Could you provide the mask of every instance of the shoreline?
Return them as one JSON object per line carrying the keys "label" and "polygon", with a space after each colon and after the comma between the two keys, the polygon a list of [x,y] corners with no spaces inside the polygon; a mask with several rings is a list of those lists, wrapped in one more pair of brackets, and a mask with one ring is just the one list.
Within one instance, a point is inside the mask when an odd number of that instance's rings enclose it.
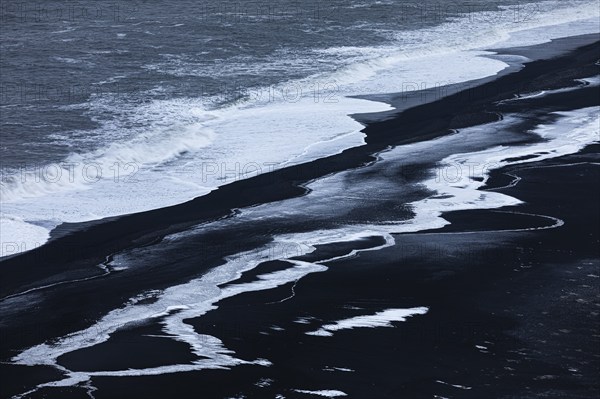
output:
{"label": "shoreline", "polygon": [[[366,126],[392,119],[406,110],[435,102],[447,97],[457,95],[469,95],[470,91],[479,90],[480,86],[507,75],[517,72],[530,62],[550,59],[563,56],[574,49],[592,44],[600,39],[600,34],[584,34],[576,36],[553,39],[548,42],[530,46],[503,48],[492,48],[487,51],[496,53],[482,56],[487,58],[498,59],[508,64],[506,68],[498,73],[487,77],[454,84],[449,84],[433,88],[422,89],[401,93],[359,95],[350,97],[385,103],[394,107],[391,111],[375,112],[364,114],[359,113],[348,115],[358,122]],[[86,230],[91,226],[112,222],[132,215],[145,214],[163,209],[174,208],[206,196],[204,195],[175,205],[138,212],[107,217],[105,218],[76,223],[64,222],[51,230],[49,240],[34,249],[35,251],[49,243],[65,236]],[[24,251],[11,255],[0,257],[0,262],[22,255]],[[512,60],[514,56],[527,58],[527,60]],[[310,161],[299,166],[311,164],[316,161]],[[215,187],[212,191],[217,191],[221,187]],[[324,158],[330,158],[338,155],[332,155]],[[226,187],[234,183],[227,183]],[[344,152],[353,148],[347,148]]]}
{"label": "shoreline", "polygon": [[[357,98],[381,102],[394,106],[394,110],[365,114],[351,114],[357,121],[367,124],[380,122],[387,119],[392,119],[401,112],[413,107],[433,102],[450,95],[478,90],[479,86],[517,72],[531,62],[551,59],[565,55],[577,48],[595,43],[600,39],[600,34],[587,34],[583,35],[553,39],[549,42],[530,46],[484,49],[495,54],[483,55],[482,57],[497,59],[508,64],[506,68],[495,75],[459,83],[401,93],[379,94],[356,96]],[[522,57],[527,60],[515,60],[514,57]],[[527,84],[523,82],[523,90]],[[521,89],[516,92],[521,93]]]}
{"label": "shoreline", "polygon": [[[414,396],[440,394],[467,382],[454,380],[447,370],[434,378],[422,376],[438,355],[435,349],[422,354],[432,337],[420,333],[443,335],[443,356],[456,360],[455,338],[434,329],[447,323],[473,347],[486,345],[475,336],[478,330],[462,331],[452,315],[467,323],[472,315],[486,334],[490,334],[508,350],[516,342],[501,335],[518,324],[511,316],[499,317],[473,309],[471,293],[488,296],[478,282],[494,287],[493,279],[477,268],[484,250],[498,255],[499,265],[491,274],[505,285],[496,290],[509,289],[514,279],[507,277],[507,264],[520,256],[537,256],[526,251],[514,253],[513,242],[533,244],[538,237],[552,237],[551,244],[577,247],[576,237],[560,245],[561,239],[590,231],[578,229],[584,221],[576,217],[575,228],[498,233],[500,227],[531,226],[532,220],[526,215],[493,218],[485,211],[466,210],[444,215],[454,223],[436,231],[398,234],[395,245],[330,264],[328,272],[305,277],[295,285],[286,284],[275,289],[231,297],[219,303],[219,309],[192,323],[204,333],[218,336],[243,359],[256,359],[262,348],[276,362],[286,366],[272,372],[282,388],[290,384],[295,371],[307,369],[307,385],[296,389],[334,389],[323,382],[323,376],[311,363],[322,348],[338,355],[335,361],[352,363],[366,355],[372,370],[380,370],[381,377],[392,382],[398,366],[404,371],[402,385],[388,387],[382,397],[396,398],[399,392]],[[3,297],[35,285],[92,277],[90,270],[101,276],[106,272],[95,266],[118,252],[132,247],[141,248],[161,240],[164,236],[210,220],[235,216],[238,208],[307,195],[307,183],[336,172],[359,168],[376,160],[377,154],[390,146],[428,140],[467,126],[499,120],[503,116],[489,112],[491,103],[511,98],[520,88],[560,87],[569,79],[598,69],[590,65],[600,41],[555,58],[529,62],[519,71],[492,79],[472,91],[456,93],[399,113],[395,118],[370,124],[365,129],[367,145],[347,150],[341,154],[233,183],[184,204],[95,223],[62,227],[69,233],[39,249],[0,261]],[[271,239],[249,227],[206,235],[209,246],[196,256],[194,265],[171,264],[173,268],[110,272],[105,280],[98,278],[80,284],[63,284],[49,290],[1,301],[3,343],[1,351],[4,361],[16,350],[87,326],[110,309],[116,309],[136,291],[172,286],[222,263],[227,250],[234,252],[255,248]],[[402,324],[401,340],[420,343],[414,348],[397,343],[398,328],[358,329],[333,334],[333,346],[319,341],[325,338],[307,336],[302,323],[287,320],[301,329],[290,335],[311,350],[304,353],[300,345],[288,360],[290,336],[277,336],[276,328],[263,334],[265,326],[301,312],[319,314],[306,328],[346,318],[356,310],[342,307],[353,303],[374,313],[382,308],[431,307],[427,316],[416,316]],[[235,367],[230,372],[206,371],[150,377],[93,379],[102,392],[120,391],[120,384],[132,394],[146,390],[148,397],[166,395],[160,387],[200,378],[205,389],[213,378],[224,383],[212,389],[234,390],[249,384],[248,392],[265,392],[251,385],[266,369],[248,365]],[[534,177],[502,190],[517,198],[528,197],[525,207],[535,207],[534,216],[553,208],[554,202],[540,207],[540,201],[551,195],[568,205],[569,190],[554,190],[545,180],[576,188],[594,178],[594,167],[577,166],[581,180],[571,178],[559,169],[528,172]],[[575,92],[556,93],[551,99],[535,99],[502,108],[509,112],[523,105],[533,114],[540,108],[546,113],[597,103],[597,87],[581,87]],[[460,248],[460,236],[453,241],[453,229],[464,229],[466,224],[477,227],[499,226],[493,233],[479,232],[473,240],[473,248]],[[329,249],[319,247],[316,252],[299,259],[310,261],[330,252],[334,255],[358,247],[381,244],[374,239],[358,243],[336,244]],[[367,377],[336,373],[335,381],[349,385],[358,396],[368,394]],[[598,146],[590,146],[579,153],[542,162],[570,163],[574,157],[593,157]],[[405,181],[419,183],[425,170],[433,165],[416,163],[416,167]],[[487,184],[506,185],[503,169],[493,170]],[[408,353],[410,358],[424,356],[414,370],[397,362]],[[582,209],[593,209],[594,198],[581,197],[582,205],[566,212],[572,216]],[[2,364],[3,375],[17,375],[23,366]],[[492,363],[483,360],[468,351],[471,363],[481,368]],[[273,314],[262,309],[263,304],[288,298],[282,305],[272,305]],[[353,342],[366,342],[366,347],[344,354],[342,348],[353,347]],[[85,348],[82,353],[70,353],[71,361],[86,363]],[[582,254],[593,255],[588,248],[591,238],[581,237]],[[409,220],[412,212],[402,208],[395,216]],[[536,122],[525,121],[512,129],[530,129]],[[35,367],[40,374],[56,374],[54,369]],[[385,353],[386,344],[391,352],[378,360],[369,353]],[[252,281],[259,273],[254,269],[243,277]],[[135,331],[125,330],[123,334],[135,342]],[[224,248],[218,242],[236,242],[234,247]],[[446,299],[449,315],[432,305],[443,307]],[[233,375],[239,385],[225,383]],[[388,276],[389,280],[379,281],[378,272]],[[495,307],[493,299],[487,298],[486,306]],[[560,261],[566,262],[570,259],[565,251]],[[371,332],[382,338],[373,343]],[[473,381],[466,368],[464,379]],[[547,258],[542,250],[538,264]],[[248,348],[248,342],[258,343],[256,348]],[[327,364],[322,367],[341,367],[345,365]],[[279,385],[268,389],[278,394]],[[538,185],[527,189],[530,180]],[[367,376],[376,377],[373,373],[363,369]],[[323,303],[332,304],[332,308],[322,308]],[[535,221],[543,227],[548,221]],[[387,372],[377,366],[385,363]],[[522,292],[534,282],[528,281]],[[399,261],[405,268],[395,268]],[[504,235],[499,243],[496,234]]]}
{"label": "shoreline", "polygon": [[[372,154],[382,151],[389,145],[398,145],[431,139],[454,129],[475,125],[496,120],[497,116],[474,111],[464,114],[464,107],[471,106],[481,109],[485,102],[498,100],[516,85],[520,87],[529,77],[546,71],[555,61],[540,60],[527,63],[523,70],[502,76],[477,86],[473,89],[452,94],[431,103],[427,103],[399,112],[396,118],[368,124],[363,131],[367,137],[365,146],[350,148],[339,154],[304,164],[293,166],[222,186],[206,195],[175,206],[83,223],[73,224],[65,223],[55,229],[49,242],[40,247],[24,253],[1,259],[0,275],[17,263],[27,267],[40,260],[82,261],[81,256],[88,256],[88,262],[99,264],[107,257],[132,245],[151,242],[159,237],[208,221],[230,216],[233,209],[295,197],[307,193],[302,184],[334,172],[360,166],[376,160]],[[398,125],[406,126],[403,131],[416,130],[418,134],[390,139],[388,132]],[[436,114],[435,109],[449,106],[445,114],[425,126],[421,121],[427,119],[426,115]],[[73,256],[63,253],[65,247],[81,249]],[[240,202],[238,192],[245,192],[247,199]],[[108,245],[100,247],[98,243],[108,241]],[[120,231],[119,237],[114,237],[114,231]],[[3,289],[2,297],[8,293]],[[510,85],[504,90],[503,85]],[[565,59],[564,55],[557,60]]]}

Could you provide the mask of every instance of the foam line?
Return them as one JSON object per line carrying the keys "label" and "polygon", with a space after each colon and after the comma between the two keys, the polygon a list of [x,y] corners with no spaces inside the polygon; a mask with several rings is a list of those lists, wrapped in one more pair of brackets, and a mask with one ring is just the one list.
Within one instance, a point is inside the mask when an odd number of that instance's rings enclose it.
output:
{"label": "foam line", "polygon": [[[70,334],[52,343],[45,343],[28,349],[12,358],[13,363],[27,365],[47,365],[55,367],[65,373],[65,378],[61,380],[39,385],[37,389],[47,387],[83,385],[90,386],[90,378],[94,376],[120,376],[155,375],[213,368],[228,368],[243,364],[270,365],[269,360],[259,359],[248,361],[236,358],[230,350],[226,349],[218,338],[208,335],[197,333],[192,326],[183,320],[199,317],[209,311],[217,308],[217,303],[221,300],[247,292],[272,289],[290,282],[299,280],[306,275],[327,270],[326,266],[320,264],[291,259],[280,259],[289,262],[292,267],[270,273],[259,275],[255,281],[241,284],[232,284],[222,289],[218,288],[222,284],[238,279],[242,273],[255,267],[266,259],[255,252],[248,252],[230,258],[226,264],[214,269],[202,277],[185,284],[169,288],[161,293],[153,293],[157,300],[150,304],[143,304],[136,298],[123,308],[112,311],[92,326],[84,330]],[[160,367],[111,371],[77,372],[70,371],[57,363],[57,359],[64,354],[101,344],[109,339],[114,332],[133,323],[145,322],[151,320],[157,320],[162,324],[165,335],[189,345],[190,349],[199,359],[189,364],[166,365]],[[331,243],[341,238],[337,234],[320,236],[311,246],[303,242],[304,253],[309,253],[315,250],[314,245]],[[393,238],[388,236],[385,243],[379,246],[355,251],[351,253],[325,260],[331,261],[354,255],[358,252],[379,249],[393,244]],[[373,232],[364,232],[360,234],[350,234],[344,237],[349,241],[370,237]],[[270,250],[265,248],[266,254]]]}
{"label": "foam line", "polygon": [[314,391],[306,390],[296,389],[293,391],[300,393],[302,393],[310,395],[314,395],[324,397],[334,398],[337,397],[343,397],[348,396],[347,394],[342,391],[336,390],[322,390]]}
{"label": "foam line", "polygon": [[337,331],[350,329],[361,328],[393,327],[392,322],[404,322],[409,317],[416,315],[422,315],[427,313],[429,309],[426,306],[406,309],[390,309],[379,312],[373,315],[364,315],[338,321],[334,323],[324,325],[319,329],[314,331],[306,332],[307,335],[326,337],[332,336]]}

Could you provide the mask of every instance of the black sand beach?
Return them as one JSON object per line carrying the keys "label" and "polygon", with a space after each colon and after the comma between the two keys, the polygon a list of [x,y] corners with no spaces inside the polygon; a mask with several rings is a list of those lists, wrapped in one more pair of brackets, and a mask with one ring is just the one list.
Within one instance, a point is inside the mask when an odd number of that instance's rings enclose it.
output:
{"label": "black sand beach", "polygon": [[[525,202],[515,207],[443,214],[452,223],[441,229],[394,235],[395,245],[323,264],[329,268],[273,289],[245,293],[218,301],[218,309],[187,322],[199,333],[218,337],[240,360],[268,359],[272,366],[242,365],[225,370],[206,370],[138,377],[92,377],[95,398],[166,398],[183,385],[187,389],[177,397],[305,398],[303,391],[339,390],[353,398],[594,398],[600,394],[599,316],[599,145],[591,145],[577,154],[493,171],[484,191],[507,185],[513,174],[521,178],[516,185],[495,190]],[[469,88],[366,125],[367,144],[333,156],[226,185],[203,197],[172,207],[86,224],[61,226],[47,246],[0,261],[1,301],[1,397],[8,397],[30,390],[38,383],[56,380],[60,372],[51,367],[11,365],[8,361],[23,349],[92,325],[95,321],[141,292],[180,285],[225,262],[224,257],[265,245],[277,231],[292,233],[337,227],[333,217],[281,218],[277,224],[268,221],[209,230],[175,244],[167,259],[120,271],[112,269],[111,258],[124,250],[139,250],[140,258],[165,236],[218,218],[236,218],[238,209],[307,195],[306,183],[334,173],[371,164],[386,147],[440,138],[453,130],[503,119],[504,114],[516,112],[530,116],[511,128],[516,134],[557,118],[550,113],[600,105],[598,87],[586,86],[574,80],[598,75],[598,35],[553,42],[530,49],[537,59],[518,71],[475,83]],[[157,323],[125,327],[103,344],[69,353],[59,358],[58,363],[72,371],[113,370],[192,362],[183,343],[161,338]],[[414,315],[389,327],[334,330],[332,336],[306,335],[329,323],[387,309],[404,309],[428,307],[426,315]],[[427,195],[418,184],[435,166],[419,160],[406,160],[397,181],[408,187],[401,201],[409,202]],[[379,236],[366,240],[332,244],[292,260],[313,262],[384,244]],[[42,388],[26,397],[87,398],[85,388]],[[285,269],[285,264],[270,260],[230,283],[251,282],[260,274]],[[348,220],[384,218],[388,207],[369,204],[348,216]],[[512,103],[502,101],[526,93],[567,87],[574,89]],[[394,208],[394,218],[407,221],[414,215],[409,208]],[[532,143],[540,139],[524,133],[519,143]],[[565,223],[553,229],[551,218],[558,218]],[[359,183],[369,185],[368,167]],[[117,356],[127,350],[128,358]]]}

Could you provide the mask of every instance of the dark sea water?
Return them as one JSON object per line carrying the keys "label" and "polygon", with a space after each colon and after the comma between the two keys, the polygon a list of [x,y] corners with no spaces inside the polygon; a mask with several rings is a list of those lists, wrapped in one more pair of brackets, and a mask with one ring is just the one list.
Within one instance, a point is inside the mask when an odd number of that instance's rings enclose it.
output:
{"label": "dark sea water", "polygon": [[[130,139],[146,130],[165,129],[163,122],[176,122],[189,116],[179,109],[165,110],[161,102],[183,99],[206,108],[214,108],[236,101],[247,101],[261,94],[267,95],[269,86],[317,75],[327,75],[345,66],[377,58],[377,47],[404,45],[396,37],[403,32],[437,26],[463,14],[473,15],[477,23],[492,25],[499,19],[509,22],[533,20],[540,9],[533,3],[495,16],[474,15],[477,11],[498,11],[499,6],[520,4],[518,1],[477,1],[466,3],[415,3],[395,1],[364,2],[360,1],[263,1],[251,2],[225,1],[216,3],[200,1],[162,2],[45,1],[30,3],[4,0],[2,4],[2,168],[13,168],[29,163],[48,163],[61,161],[73,153],[85,153],[112,143]],[[148,110],[146,105],[153,103],[160,109]],[[275,92],[270,96],[282,97],[283,92]]]}
{"label": "dark sea water", "polygon": [[[517,242],[516,234],[539,234],[550,242],[563,240],[565,218],[531,208],[521,213],[524,200],[501,191],[518,186],[523,166],[589,151],[574,163],[581,179],[592,179],[597,160],[589,145],[598,141],[598,64],[568,67],[564,79],[546,73],[549,89],[534,76],[510,87],[510,98],[496,86],[498,101],[482,107],[473,93],[409,114],[399,121],[365,126],[359,120],[381,121],[409,103],[405,96],[428,88],[428,94],[409,101],[432,101],[473,82],[520,69],[528,59],[509,49],[598,32],[598,2],[581,0],[532,2],[510,1],[428,2],[336,0],[325,2],[257,1],[2,2],[0,13],[0,79],[1,257],[29,251],[47,242],[52,229],[77,232],[66,239],[64,258],[38,256],[18,267],[19,257],[9,259],[0,304],[1,328],[11,346],[2,348],[2,374],[12,379],[6,397],[137,397],[166,397],[178,386],[210,398],[401,397],[478,397],[498,380],[530,389],[519,377],[534,369],[532,393],[551,392],[557,359],[545,361],[533,355],[511,364],[520,342],[504,336],[513,319],[492,317],[497,286],[473,287],[471,272],[483,263],[478,257],[498,257],[493,274],[503,285],[517,257],[520,269],[549,263],[546,251],[524,262],[535,239]],[[474,248],[442,235],[420,241],[412,233],[443,228],[451,232],[446,212],[507,208],[506,214],[461,220],[458,230],[483,225],[487,235],[473,235]],[[590,244],[595,231],[584,229],[577,260],[563,255],[574,248],[554,242],[562,262],[585,267],[583,286],[598,267]],[[158,212],[116,220],[113,233],[64,225],[150,210]],[[592,359],[575,357],[570,367],[583,374],[576,391],[586,398]],[[455,373],[455,362],[464,353],[477,367],[488,365],[492,371],[471,374],[466,365]],[[508,169],[503,182],[486,188],[491,171]],[[452,121],[436,130],[436,122],[460,111]],[[515,290],[529,291],[535,279],[517,284]],[[589,317],[589,304],[579,303],[577,310]],[[467,336],[468,351],[452,339]],[[465,287],[473,290],[473,297],[457,295]],[[562,335],[567,327],[556,324],[552,332]],[[503,397],[515,397],[513,389],[501,389]],[[495,349],[503,362],[487,359]],[[461,104],[473,100],[472,115]],[[206,201],[179,205],[206,195]],[[214,189],[235,182],[227,192]],[[509,233],[496,243],[496,232]],[[478,309],[473,298],[487,304]]]}

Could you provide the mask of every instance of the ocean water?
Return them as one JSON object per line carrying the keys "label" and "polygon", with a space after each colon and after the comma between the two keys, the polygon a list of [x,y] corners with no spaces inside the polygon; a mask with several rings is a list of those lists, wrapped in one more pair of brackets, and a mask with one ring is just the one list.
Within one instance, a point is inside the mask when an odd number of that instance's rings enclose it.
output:
{"label": "ocean water", "polygon": [[597,2],[576,0],[526,3],[511,1],[480,1],[457,3],[383,1],[281,2],[180,2],[158,5],[136,2],[108,5],[102,2],[2,3],[1,113],[2,139],[0,143],[2,256],[38,247],[48,239],[51,229],[63,222],[79,222],[173,205],[207,193],[225,183],[329,155],[364,144],[363,126],[349,115],[389,111],[389,104],[357,98],[362,95],[410,92],[494,75],[509,66],[504,61],[486,57],[488,48],[539,43],[553,38],[597,31]]}

